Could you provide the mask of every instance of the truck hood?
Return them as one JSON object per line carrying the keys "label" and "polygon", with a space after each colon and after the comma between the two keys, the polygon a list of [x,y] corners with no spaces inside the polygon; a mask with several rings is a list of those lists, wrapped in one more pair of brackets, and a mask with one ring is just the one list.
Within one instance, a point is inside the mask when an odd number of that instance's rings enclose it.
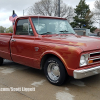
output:
{"label": "truck hood", "polygon": [[98,37],[93,37],[85,36],[81,36],[69,34],[65,35],[47,35],[43,36],[43,41],[45,41],[51,43],[56,43],[65,45],[78,46],[84,51],[93,50],[100,49],[100,38]]}

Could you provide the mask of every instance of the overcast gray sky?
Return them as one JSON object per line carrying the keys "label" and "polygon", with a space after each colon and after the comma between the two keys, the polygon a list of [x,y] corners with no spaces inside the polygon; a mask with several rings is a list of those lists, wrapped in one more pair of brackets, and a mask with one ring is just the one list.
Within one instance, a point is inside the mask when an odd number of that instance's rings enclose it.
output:
{"label": "overcast gray sky", "polygon": [[[12,25],[12,24],[9,20],[9,16],[13,15],[12,14],[12,10],[16,10],[15,11],[18,16],[22,16],[23,15],[23,11],[24,9],[26,15],[27,13],[27,8],[28,8],[34,4],[36,2],[41,0],[0,0],[0,26],[8,27]],[[74,9],[76,6],[76,4],[77,6],[80,0],[64,0],[62,1],[68,5],[68,6],[72,6]],[[95,0],[86,0],[86,3],[89,4],[91,11],[94,7],[94,4]]]}

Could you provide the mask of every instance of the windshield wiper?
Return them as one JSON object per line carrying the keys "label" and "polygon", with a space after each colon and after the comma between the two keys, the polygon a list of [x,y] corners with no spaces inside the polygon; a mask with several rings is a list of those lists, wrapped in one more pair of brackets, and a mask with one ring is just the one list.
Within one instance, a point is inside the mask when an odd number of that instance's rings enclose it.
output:
{"label": "windshield wiper", "polygon": [[69,34],[66,32],[70,32],[66,30],[62,31],[58,31],[62,33],[59,34],[67,34],[65,33]]}
{"label": "windshield wiper", "polygon": [[58,31],[61,32],[69,32],[65,30],[63,31]]}
{"label": "windshield wiper", "polygon": [[40,35],[52,34],[52,32],[45,32],[47,33],[43,33]]}

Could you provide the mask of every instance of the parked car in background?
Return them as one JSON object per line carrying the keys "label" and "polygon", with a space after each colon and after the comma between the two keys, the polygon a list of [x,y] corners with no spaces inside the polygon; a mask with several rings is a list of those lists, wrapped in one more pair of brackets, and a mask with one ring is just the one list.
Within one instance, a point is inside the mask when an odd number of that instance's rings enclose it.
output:
{"label": "parked car in background", "polygon": [[90,30],[91,29],[81,28],[73,28],[75,32],[79,35],[84,36],[89,36]]}
{"label": "parked car in background", "polygon": [[97,36],[97,33],[90,33],[89,36]]}

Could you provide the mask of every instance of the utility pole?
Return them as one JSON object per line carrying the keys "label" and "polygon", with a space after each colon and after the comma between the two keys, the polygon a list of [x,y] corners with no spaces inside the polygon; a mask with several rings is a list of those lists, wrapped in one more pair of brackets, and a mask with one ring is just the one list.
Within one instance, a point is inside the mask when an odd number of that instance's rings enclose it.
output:
{"label": "utility pole", "polygon": [[58,17],[60,17],[60,0],[58,0]]}
{"label": "utility pole", "polygon": [[33,7],[34,6],[29,6],[28,8],[24,9],[23,10],[23,16],[24,16],[26,11]]}
{"label": "utility pole", "polygon": [[24,15],[24,9],[23,11],[23,17]]}

